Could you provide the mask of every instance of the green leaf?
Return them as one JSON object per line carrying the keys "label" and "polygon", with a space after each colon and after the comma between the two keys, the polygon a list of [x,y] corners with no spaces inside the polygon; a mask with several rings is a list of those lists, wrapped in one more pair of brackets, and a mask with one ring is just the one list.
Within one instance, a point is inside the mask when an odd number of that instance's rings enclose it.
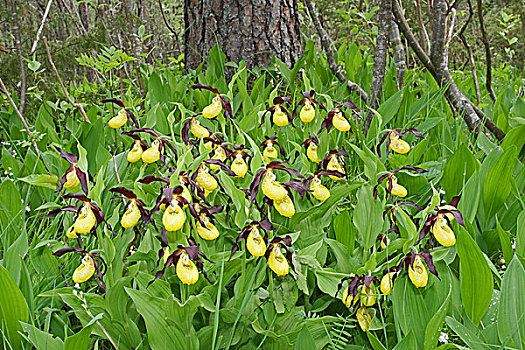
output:
{"label": "green leaf", "polygon": [[481,336],[477,334],[472,330],[463,325],[453,318],[448,316],[445,319],[447,324],[452,330],[455,334],[459,336],[464,343],[472,349],[487,350],[491,348],[479,337]]}
{"label": "green leaf", "polygon": [[460,194],[463,185],[472,175],[479,168],[480,164],[479,163],[466,145],[462,144],[458,148],[454,154],[447,161],[443,167],[443,176],[441,180],[441,184],[449,198]]}
{"label": "green leaf", "polygon": [[354,211],[353,222],[359,234],[364,249],[368,250],[375,244],[376,238],[380,232],[383,225],[383,218],[382,214],[384,205],[382,201],[374,199],[372,193],[372,189],[370,185],[364,185],[357,191],[357,203]]}
{"label": "green leaf", "polygon": [[512,187],[514,167],[516,163],[518,154],[517,148],[515,147],[510,147],[496,160],[487,173],[483,189],[483,200],[485,211],[485,216],[487,222],[504,203],[511,191]]}
{"label": "green leaf", "polygon": [[379,340],[375,335],[375,334],[369,331],[365,333],[366,334],[369,340],[371,345],[374,350],[387,350],[387,349]]}
{"label": "green leaf", "polygon": [[4,267],[0,265],[0,324],[10,343],[13,349],[22,349],[21,336],[18,332],[22,330],[20,322],[28,322],[28,307],[25,299],[22,293],[9,273]]}
{"label": "green leaf", "polygon": [[43,331],[33,325],[21,322],[22,327],[28,338],[30,342],[36,349],[43,350],[62,350],[64,346],[63,342],[61,339],[53,337],[52,334]]}
{"label": "green leaf", "polygon": [[383,103],[379,107],[377,111],[383,118],[383,125],[387,125],[391,119],[395,116],[398,111],[402,101],[402,95],[403,91],[401,90],[391,96]]}
{"label": "green leaf", "polygon": [[462,302],[466,313],[473,323],[477,325],[480,321],[488,307],[490,303],[493,292],[493,279],[492,274],[480,248],[467,231],[462,226],[457,235],[457,253],[460,259],[460,283]]}
{"label": "green leaf", "polygon": [[341,243],[347,247],[348,251],[352,252],[355,246],[355,242],[356,230],[352,222],[352,219],[349,210],[345,210],[338,214],[333,221],[332,225],[334,230],[335,236],[337,241]]}
{"label": "green leaf", "polygon": [[298,333],[297,339],[295,343],[294,349],[299,350],[314,350],[318,349],[313,338],[309,331],[307,326],[303,326],[302,330]]}
{"label": "green leaf", "polygon": [[72,336],[68,336],[65,340],[64,346],[64,350],[89,350],[91,345],[90,338],[91,333],[94,326],[94,323],[89,326],[84,328]]}
{"label": "green leaf", "polygon": [[439,309],[434,315],[426,327],[425,333],[424,344],[424,349],[435,349],[440,335],[442,326],[446,316],[451,297],[451,288],[447,296],[447,297]]}
{"label": "green leaf", "polygon": [[518,215],[517,224],[516,245],[516,253],[523,257],[525,257],[525,210],[524,210]]}
{"label": "green leaf", "polygon": [[395,350],[412,350],[417,349],[417,342],[413,332],[411,331],[392,349]]}
{"label": "green leaf", "polygon": [[525,270],[519,259],[515,256],[510,263],[503,277],[501,289],[500,303],[498,313],[498,331],[499,337],[502,343],[510,347],[515,347],[521,350],[525,348],[525,300],[524,296],[525,286]]}
{"label": "green leaf", "polygon": [[79,143],[81,142],[77,142],[77,147],[79,156],[78,157],[78,165],[80,169],[84,172],[86,172],[88,169],[88,165],[87,152],[85,148]]}
{"label": "green leaf", "polygon": [[57,187],[57,182],[58,178],[56,175],[42,174],[31,174],[31,175],[21,178],[17,180],[22,181],[30,184],[36,186],[48,188],[52,189],[56,189]]}
{"label": "green leaf", "polygon": [[508,263],[512,260],[513,254],[513,252],[510,240],[510,232],[508,231],[503,230],[497,217],[496,218],[496,230],[498,234],[505,261]]}

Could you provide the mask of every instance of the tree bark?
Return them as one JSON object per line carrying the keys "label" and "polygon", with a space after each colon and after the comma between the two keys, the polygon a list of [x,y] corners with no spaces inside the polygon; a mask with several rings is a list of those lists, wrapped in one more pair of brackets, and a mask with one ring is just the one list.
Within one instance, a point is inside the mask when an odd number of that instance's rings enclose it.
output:
{"label": "tree bark", "polygon": [[[387,53],[389,45],[390,28],[392,20],[392,0],[381,0],[378,13],[378,35],[376,41],[376,49],[374,59],[374,68],[368,102],[368,106],[372,109],[377,110],[381,101],[382,91],[385,75],[387,57]],[[366,136],[367,133],[374,115],[372,110],[369,110],[364,123],[364,133]]]}
{"label": "tree bark", "polygon": [[394,55],[396,67],[396,71],[397,81],[398,90],[402,90],[404,86],[405,73],[406,69],[405,52],[403,44],[401,40],[399,29],[395,22],[391,22],[391,33],[390,38],[394,48]]}
{"label": "tree bark", "polygon": [[20,21],[19,21],[17,8],[19,5],[17,0],[11,0],[11,18],[14,36],[15,38],[15,46],[17,53],[19,62],[20,74],[20,84],[19,105],[18,109],[22,115],[24,114],[26,102],[27,83],[24,56],[24,51],[20,31]]}
{"label": "tree bark", "polygon": [[195,69],[202,61],[212,47],[218,44],[226,55],[227,61],[236,61],[245,60],[249,67],[269,65],[274,54],[291,67],[303,52],[299,23],[299,13],[296,0],[239,0],[235,1],[221,0],[184,0],[184,17],[185,29],[184,36],[185,68]]}
{"label": "tree bark", "polygon": [[404,16],[397,0],[393,0],[393,11],[400,29],[403,33],[409,44],[425,67],[429,70],[440,86],[448,86],[445,95],[455,108],[459,111],[471,132],[478,133],[483,124],[497,139],[502,140],[506,135],[495,125],[493,121],[471,102],[459,89],[455,83],[449,71],[444,58],[445,23],[446,5],[443,0],[437,0],[434,2],[433,25],[433,36],[431,48],[431,56],[428,57],[417,41]]}

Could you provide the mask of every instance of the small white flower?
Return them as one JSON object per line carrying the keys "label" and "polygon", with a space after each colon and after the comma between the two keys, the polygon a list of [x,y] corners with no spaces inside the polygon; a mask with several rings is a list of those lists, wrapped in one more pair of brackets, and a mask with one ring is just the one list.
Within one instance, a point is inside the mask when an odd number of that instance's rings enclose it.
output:
{"label": "small white flower", "polygon": [[27,212],[29,213],[31,210],[32,209],[28,206],[27,205],[25,209],[26,211]]}
{"label": "small white flower", "polygon": [[512,249],[515,250],[516,248],[516,238],[515,238],[512,243]]}
{"label": "small white flower", "polygon": [[448,334],[447,334],[443,332],[442,331],[439,337],[439,342],[444,344],[447,343],[448,343]]}
{"label": "small white flower", "polygon": [[505,263],[505,259],[503,258],[501,258],[499,262],[500,262],[501,265],[504,265]]}
{"label": "small white flower", "polygon": [[502,265],[501,268],[501,269],[505,270],[506,269],[506,265]]}

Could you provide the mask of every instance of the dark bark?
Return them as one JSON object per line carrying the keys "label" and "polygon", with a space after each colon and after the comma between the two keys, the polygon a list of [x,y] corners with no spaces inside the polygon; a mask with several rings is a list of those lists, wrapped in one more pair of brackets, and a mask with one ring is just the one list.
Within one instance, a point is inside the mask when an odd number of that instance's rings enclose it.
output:
{"label": "dark bark", "polygon": [[400,6],[397,0],[393,0],[393,11],[397,22],[407,41],[425,67],[429,70],[440,86],[448,86],[445,95],[451,103],[461,114],[471,132],[478,133],[482,124],[501,141],[506,135],[495,125],[493,121],[478,108],[465,96],[461,92],[455,83],[448,69],[444,55],[445,16],[447,9],[443,0],[437,0],[434,2],[433,25],[433,36],[431,52],[431,57],[428,57],[419,44],[408,24],[403,14]]}
{"label": "dark bark", "polygon": [[401,40],[399,29],[395,22],[391,22],[391,34],[390,36],[391,42],[394,48],[394,54],[396,66],[396,70],[397,82],[398,90],[402,90],[404,86],[405,73],[406,69],[405,52],[403,44]]}
{"label": "dark bark", "polygon": [[227,61],[236,61],[245,60],[249,67],[269,65],[274,54],[291,67],[303,52],[302,42],[300,34],[298,6],[296,0],[239,0],[235,1],[221,0],[184,0],[184,19],[185,27],[184,38],[185,64],[186,68],[195,69],[202,61],[212,47],[218,44],[226,55]]}
{"label": "dark bark", "polygon": [[78,5],[78,8],[80,20],[80,21],[85,31],[85,32],[89,32],[90,27],[89,20],[88,4],[84,2],[83,2]]}
{"label": "dark bark", "polygon": [[328,34],[323,27],[319,19],[316,11],[313,5],[310,0],[305,0],[304,2],[308,9],[309,14],[316,29],[320,38],[321,42],[326,54],[329,67],[332,72],[342,83],[346,83],[348,88],[352,91],[356,91],[364,102],[368,102],[368,96],[366,92],[357,84],[346,78],[339,68],[338,64],[335,60],[331,46],[332,42]]}
{"label": "dark bark", "polygon": [[[385,75],[387,57],[387,53],[389,45],[389,37],[391,29],[390,29],[392,21],[392,0],[381,0],[378,13],[378,35],[376,41],[376,49],[374,59],[374,68],[370,93],[369,92],[368,106],[372,109],[377,110],[381,101],[382,91]],[[364,133],[366,136],[367,133],[374,115],[372,110],[369,110],[364,123]]]}
{"label": "dark bark", "polygon": [[482,0],[477,0],[478,12],[478,17],[480,25],[481,36],[484,46],[485,50],[486,62],[486,87],[492,100],[495,101],[496,97],[495,93],[492,87],[492,62],[490,46],[486,32],[483,18],[482,5]]}

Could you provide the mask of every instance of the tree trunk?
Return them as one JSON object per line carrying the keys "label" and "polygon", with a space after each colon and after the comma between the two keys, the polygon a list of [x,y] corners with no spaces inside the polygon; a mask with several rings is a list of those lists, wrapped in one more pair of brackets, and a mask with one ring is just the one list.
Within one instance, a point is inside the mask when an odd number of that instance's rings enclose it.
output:
{"label": "tree trunk", "polygon": [[235,1],[221,0],[184,0],[184,17],[185,27],[184,38],[185,64],[186,68],[195,69],[207,55],[211,47],[218,44],[226,55],[227,61],[236,61],[245,60],[249,67],[267,65],[271,62],[271,58],[274,54],[291,67],[303,52],[299,23],[299,12],[296,0],[239,0]]}

